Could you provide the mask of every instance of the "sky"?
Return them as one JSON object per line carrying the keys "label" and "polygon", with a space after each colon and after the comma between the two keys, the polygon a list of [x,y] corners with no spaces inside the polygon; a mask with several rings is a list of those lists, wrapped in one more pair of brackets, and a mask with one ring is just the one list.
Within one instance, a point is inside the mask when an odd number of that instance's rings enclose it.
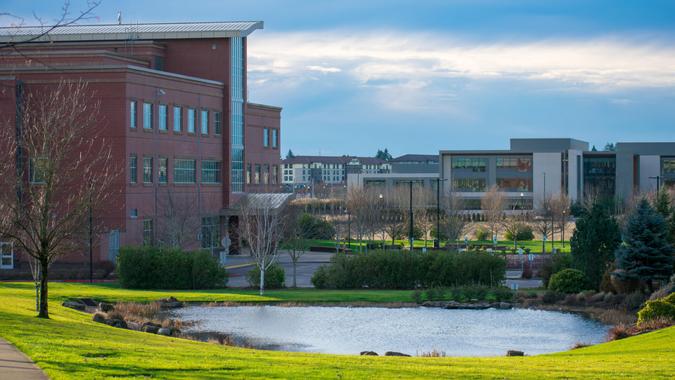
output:
{"label": "sky", "polygon": [[[395,156],[410,153],[435,154],[442,149],[507,149],[510,137],[571,137],[587,141],[601,149],[609,141],[675,141],[675,1],[586,0],[540,1],[459,0],[455,1],[353,0],[320,1],[316,0],[163,1],[103,1],[87,23],[114,23],[119,10],[125,23],[150,22],[264,20],[264,30],[255,31],[248,39],[249,101],[282,107],[282,151],[315,155],[374,155],[377,150],[386,148]],[[59,16],[62,1],[0,0],[0,9],[34,23],[33,12],[47,22]],[[85,8],[85,1],[70,0],[72,12]],[[3,17],[0,21],[5,24],[16,21]]]}

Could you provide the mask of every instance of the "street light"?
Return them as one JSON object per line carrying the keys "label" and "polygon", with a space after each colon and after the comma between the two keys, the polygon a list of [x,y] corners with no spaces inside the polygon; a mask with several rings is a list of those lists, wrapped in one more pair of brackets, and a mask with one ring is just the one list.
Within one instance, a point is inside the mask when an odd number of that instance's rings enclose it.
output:
{"label": "street light", "polygon": [[434,241],[434,248],[439,249],[440,247],[440,183],[448,180],[446,179],[442,179],[439,177],[440,178],[436,178],[437,186],[437,210],[436,221],[437,226],[436,235]]}
{"label": "street light", "polygon": [[566,247],[565,246],[565,238],[564,233],[565,235],[566,219],[566,210],[562,210],[562,232],[562,248]]}
{"label": "street light", "polygon": [[660,184],[661,176],[659,175],[655,176],[651,176],[647,178],[652,179],[656,179],[657,189],[657,195],[660,191]]}

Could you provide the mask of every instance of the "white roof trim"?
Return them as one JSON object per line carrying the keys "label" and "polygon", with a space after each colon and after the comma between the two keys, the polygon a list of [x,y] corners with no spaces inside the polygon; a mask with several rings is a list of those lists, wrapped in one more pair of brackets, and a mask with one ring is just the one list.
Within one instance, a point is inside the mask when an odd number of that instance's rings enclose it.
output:
{"label": "white roof trim", "polygon": [[[207,22],[185,23],[160,23],[126,24],[75,25],[59,27],[47,34],[30,42],[65,41],[91,41],[114,40],[150,40],[173,39],[196,39],[219,38],[246,37],[254,31],[263,28],[263,21],[245,21],[241,22]],[[0,28],[0,42],[21,42],[44,33],[49,27],[33,26],[27,27],[6,27]]]}

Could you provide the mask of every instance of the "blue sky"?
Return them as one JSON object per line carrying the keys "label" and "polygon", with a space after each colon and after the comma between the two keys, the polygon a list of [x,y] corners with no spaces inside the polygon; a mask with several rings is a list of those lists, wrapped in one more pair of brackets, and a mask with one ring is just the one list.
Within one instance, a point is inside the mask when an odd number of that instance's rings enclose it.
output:
{"label": "blue sky", "polygon": [[[675,1],[486,1],[476,0],[454,1],[348,1],[242,1],[103,1],[92,22],[114,22],[118,10],[122,10],[124,22],[212,21],[217,20],[264,20],[265,28],[249,37],[249,88],[251,101],[282,106],[282,148],[298,154],[348,154],[373,155],[377,149],[386,147],[395,155],[407,153],[435,153],[440,149],[507,148],[509,137],[576,137],[602,147],[607,141],[675,141]],[[2,8],[32,21],[32,11],[46,20],[57,16],[61,2],[1,0]],[[72,10],[83,8],[83,1],[72,0]]]}

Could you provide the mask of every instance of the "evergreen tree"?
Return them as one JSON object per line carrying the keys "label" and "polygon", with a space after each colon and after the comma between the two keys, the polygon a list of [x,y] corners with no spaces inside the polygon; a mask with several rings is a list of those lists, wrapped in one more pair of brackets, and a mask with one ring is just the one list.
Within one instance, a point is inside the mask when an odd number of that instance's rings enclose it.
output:
{"label": "evergreen tree", "polygon": [[671,201],[669,193],[665,190],[660,190],[657,194],[654,200],[654,207],[657,212],[664,217],[666,223],[667,237],[671,244],[675,244],[675,205]]}
{"label": "evergreen tree", "polygon": [[603,149],[605,151],[615,151],[615,147],[614,143],[607,143]]}
{"label": "evergreen tree", "polygon": [[576,223],[576,229],[570,241],[573,262],[573,266],[585,273],[588,286],[597,289],[605,272],[614,259],[614,252],[621,242],[621,237],[618,224],[609,212],[608,208],[600,202],[595,202],[590,209],[583,212],[578,217]]}
{"label": "evergreen tree", "polygon": [[295,156],[292,151],[292,150],[289,149],[289,150],[286,156],[287,159],[292,158],[296,157]]}
{"label": "evergreen tree", "polygon": [[649,291],[653,293],[653,280],[668,280],[673,271],[673,247],[667,238],[667,224],[665,220],[649,203],[646,199],[642,199],[630,216],[627,223],[624,243],[616,252],[617,268],[623,271],[617,273],[621,278],[637,280],[647,284]]}

